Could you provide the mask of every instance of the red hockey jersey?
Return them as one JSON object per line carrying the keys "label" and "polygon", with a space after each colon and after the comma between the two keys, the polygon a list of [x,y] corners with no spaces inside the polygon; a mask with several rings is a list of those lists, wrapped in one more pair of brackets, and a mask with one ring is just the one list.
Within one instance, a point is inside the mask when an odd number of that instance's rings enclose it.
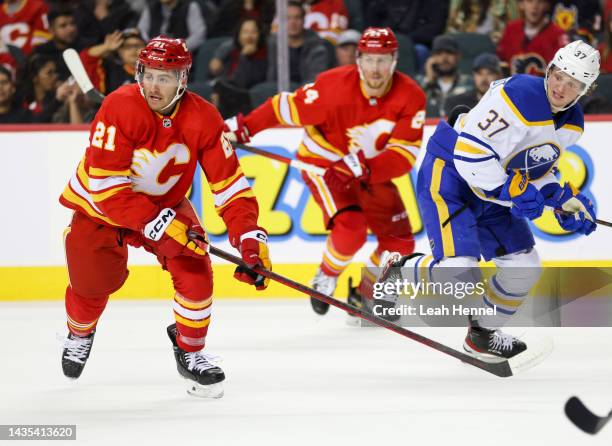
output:
{"label": "red hockey jersey", "polygon": [[245,124],[252,136],[262,130],[279,124],[304,127],[305,133],[297,157],[304,161],[326,167],[350,152],[362,151],[369,162],[372,182],[383,182],[407,173],[414,164],[421,144],[425,114],[425,95],[421,88],[407,75],[395,71],[388,91],[381,98],[367,98],[363,89],[356,65],[340,67],[321,73],[314,83],[308,84],[292,93],[283,92],[269,99],[245,118]]}
{"label": "red hockey jersey", "polygon": [[31,52],[33,47],[49,40],[51,36],[48,30],[47,16],[48,8],[44,2],[40,0],[22,0],[19,9],[9,16],[7,4],[3,3],[0,9],[0,39],[6,44],[10,44],[18,47],[27,55]]}
{"label": "red hockey jersey", "polygon": [[511,74],[522,73],[544,76],[547,64],[554,56],[557,50],[568,43],[568,37],[561,28],[551,22],[537,34],[533,39],[529,40],[526,36],[524,30],[524,21],[520,19],[508,23],[505,29],[497,48],[497,54],[501,60],[509,64]]}
{"label": "red hockey jersey", "polygon": [[92,123],[89,144],[84,157],[60,198],[63,205],[84,213],[93,219],[110,226],[117,226],[139,231],[164,208],[177,206],[186,195],[192,183],[197,163],[202,167],[213,193],[216,210],[226,223],[231,241],[234,246],[240,234],[256,228],[258,213],[257,203],[231,146],[222,133],[224,123],[218,112],[212,105],[193,93],[187,91],[171,116],[163,116],[152,111],[140,93],[138,84],[122,86],[106,98]]}
{"label": "red hockey jersey", "polygon": [[349,19],[348,18],[348,13],[343,0],[320,0],[308,6],[305,18],[304,27],[311,29],[316,32],[322,37],[330,41],[335,44],[340,34],[348,28]]}

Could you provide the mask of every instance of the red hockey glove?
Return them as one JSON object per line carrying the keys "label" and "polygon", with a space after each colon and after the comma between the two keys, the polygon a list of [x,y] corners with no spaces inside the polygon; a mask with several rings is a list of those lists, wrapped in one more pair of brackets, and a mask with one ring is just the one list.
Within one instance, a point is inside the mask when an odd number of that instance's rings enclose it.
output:
{"label": "red hockey glove", "polygon": [[247,127],[244,122],[244,117],[242,113],[240,113],[236,116],[228,119],[225,122],[223,131],[230,142],[244,143],[248,143],[250,140],[250,135]]}
{"label": "red hockey glove", "polygon": [[340,192],[348,190],[356,182],[362,181],[367,183],[370,173],[366,159],[362,152],[357,153],[359,154],[351,153],[343,157],[342,159],[335,162],[325,171],[324,180],[330,189]]}
{"label": "red hockey glove", "polygon": [[207,238],[205,233],[197,221],[193,222],[190,218],[177,212],[170,208],[165,208],[152,220],[144,226],[143,233],[146,238],[155,242],[154,246],[156,254],[169,258],[173,258],[182,255],[187,255],[195,257],[201,257],[207,255],[208,243],[201,241],[191,240],[188,236],[188,232],[193,231]]}
{"label": "red hockey glove", "polygon": [[[241,235],[239,248],[243,261],[251,267],[259,265],[271,271],[272,267],[267,244],[267,233],[261,228],[256,229]],[[234,277],[238,280],[255,286],[258,291],[267,288],[270,279],[240,266],[235,269]]]}

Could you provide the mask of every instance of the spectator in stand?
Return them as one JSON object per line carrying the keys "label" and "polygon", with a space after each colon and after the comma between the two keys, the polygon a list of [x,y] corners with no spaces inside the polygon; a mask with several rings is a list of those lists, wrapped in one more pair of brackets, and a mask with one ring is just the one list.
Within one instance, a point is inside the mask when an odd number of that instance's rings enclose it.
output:
{"label": "spectator in stand", "polygon": [[57,99],[61,101],[62,105],[54,114],[52,118],[52,122],[57,123],[82,124],[91,121],[95,114],[95,109],[81,92],[77,84],[68,80],[59,86],[57,90]]}
{"label": "spectator in stand", "polygon": [[82,42],[79,38],[74,16],[73,9],[66,7],[60,7],[49,12],[49,22],[52,39],[46,43],[35,47],[34,54],[44,55],[54,60],[57,66],[58,74],[60,80],[65,80],[70,76],[70,72],[64,62],[62,54],[65,49],[69,48],[73,48],[79,51],[83,48]]}
{"label": "spectator in stand", "polygon": [[206,26],[200,4],[198,0],[153,0],[146,5],[141,15],[138,23],[138,27],[146,41],[158,35],[165,35],[169,37],[185,39],[189,51],[195,52],[205,40],[206,32]]}
{"label": "spectator in stand", "polygon": [[217,17],[209,33],[209,37],[215,37],[232,36],[239,24],[248,18],[254,19],[261,24],[267,35],[275,13],[275,0],[223,0],[220,6]]}
{"label": "spectator in stand", "polygon": [[357,46],[361,36],[361,33],[355,30],[350,29],[343,32],[339,37],[335,48],[336,60],[336,65],[339,66],[356,64]]}
{"label": "spectator in stand", "polygon": [[591,45],[596,45],[597,38],[601,30],[602,18],[602,12],[600,0],[563,0],[554,2],[551,17],[552,21],[568,35],[570,41],[578,40],[582,40]]}
{"label": "spectator in stand", "polygon": [[33,54],[28,61],[23,89],[23,107],[29,110],[32,115],[32,121],[35,122],[47,123],[51,122],[54,114],[62,105],[67,96],[65,88],[59,89],[61,83],[58,78],[58,74],[57,65],[54,59],[48,56],[40,54]]}
{"label": "spectator in stand", "polygon": [[306,5],[305,28],[310,29],[316,32],[323,38],[335,45],[341,33],[348,29],[349,18],[348,17],[348,12],[345,5],[344,0],[305,0]]}
{"label": "spectator in stand", "polygon": [[550,21],[548,15],[550,8],[549,0],[519,0],[519,8],[524,18],[508,23],[497,49],[497,54],[504,63],[508,64],[511,74],[525,73],[544,76],[547,65],[559,48],[569,43],[567,36],[562,29]]}
{"label": "spectator in stand", "polygon": [[519,12],[515,0],[451,0],[449,18],[447,28],[447,33],[460,32],[485,34],[489,36],[493,42],[498,42],[501,37],[507,22],[519,18]]}
{"label": "spectator in stand", "polygon": [[474,87],[464,93],[451,95],[446,99],[445,108],[445,115],[449,115],[454,108],[459,105],[465,105],[472,108],[476,105],[488,90],[492,82],[502,78],[501,68],[499,59],[495,54],[487,53],[482,53],[474,59],[473,66],[473,77]]}
{"label": "spectator in stand", "polygon": [[138,17],[125,0],[84,0],[81,7],[75,10],[75,17],[79,34],[82,39],[85,46],[92,46],[103,42],[105,37],[115,31],[135,27]]}
{"label": "spectator in stand", "polygon": [[444,105],[447,97],[458,94],[464,93],[472,83],[471,77],[466,75],[460,74],[458,70],[458,64],[461,56],[457,42],[451,35],[441,35],[434,39],[432,47],[432,54],[427,60],[425,66],[425,75],[418,78],[419,81],[427,96],[426,115],[429,117],[440,117],[445,115]]}
{"label": "spectator in stand", "polygon": [[235,33],[233,40],[221,45],[217,50],[209,66],[211,74],[217,77],[214,83],[211,101],[217,106],[224,117],[228,117],[241,113],[248,113],[251,108],[248,89],[253,86],[266,80],[267,67],[268,63],[266,40],[262,27],[256,19],[248,18],[242,21]]}
{"label": "spectator in stand", "polygon": [[247,89],[256,84],[265,81],[268,63],[265,35],[261,26],[255,19],[247,18],[242,21],[235,33],[233,40],[219,46],[209,64],[209,71],[215,77],[220,77],[238,87]]}
{"label": "spectator in stand", "polygon": [[48,30],[47,21],[48,6],[41,0],[5,0],[0,10],[0,38],[5,44],[15,46],[21,49],[25,55],[29,55],[35,46],[46,42],[51,36]]}
{"label": "spectator in stand", "polygon": [[6,68],[0,65],[0,124],[19,123],[26,123],[31,122],[31,114],[28,110],[23,108],[18,105],[15,97],[16,87],[11,72]]}
{"label": "spectator in stand", "polygon": [[601,58],[601,73],[612,73],[612,14],[608,14],[607,21],[605,25],[602,42],[599,47]]}
{"label": "spectator in stand", "polygon": [[408,35],[413,40],[417,61],[417,68],[421,73],[429,54],[429,50],[435,37],[444,33],[449,11],[449,0],[371,0],[363,2],[364,10],[365,26],[389,27],[397,33]]}
{"label": "spectator in stand", "polygon": [[106,36],[103,43],[83,50],[79,55],[94,86],[104,94],[108,94],[125,84],[135,82],[135,69],[139,54],[146,43],[136,27],[122,31],[114,31]]}
{"label": "spectator in stand", "polygon": [[20,72],[24,69],[26,61],[25,57],[23,53],[20,49],[15,46],[5,44],[0,37],[0,65],[8,69],[12,74],[12,79],[17,79]]}
{"label": "spectator in stand", "polygon": [[[299,1],[289,0],[287,8],[287,27],[289,54],[290,81],[299,84],[312,83],[317,75],[331,67],[331,62],[325,41],[318,36],[315,32],[304,28],[305,12],[302,5]],[[276,81],[277,38],[275,34],[270,36],[268,48],[268,66],[267,81]]]}

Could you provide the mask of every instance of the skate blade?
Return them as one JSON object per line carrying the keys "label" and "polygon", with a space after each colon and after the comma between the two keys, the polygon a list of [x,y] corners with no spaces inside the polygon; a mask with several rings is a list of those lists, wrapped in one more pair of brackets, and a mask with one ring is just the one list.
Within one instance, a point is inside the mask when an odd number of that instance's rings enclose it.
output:
{"label": "skate blade", "polygon": [[217,383],[209,385],[203,385],[194,382],[190,380],[186,380],[189,381],[187,389],[187,393],[192,396],[199,398],[206,398],[219,399],[223,397],[224,391],[222,383]]}
{"label": "skate blade", "polygon": [[542,362],[552,353],[554,346],[552,339],[548,337],[544,337],[534,340],[524,339],[527,345],[527,350],[514,357],[509,359],[508,362],[514,375],[524,372],[538,365]]}

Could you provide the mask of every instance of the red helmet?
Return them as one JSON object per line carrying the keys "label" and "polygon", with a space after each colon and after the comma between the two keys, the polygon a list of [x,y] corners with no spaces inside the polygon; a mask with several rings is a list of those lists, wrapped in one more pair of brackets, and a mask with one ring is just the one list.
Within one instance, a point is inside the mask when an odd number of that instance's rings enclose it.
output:
{"label": "red helmet", "polygon": [[171,38],[164,36],[159,36],[150,40],[145,47],[141,51],[139,55],[139,63],[150,68],[166,70],[172,69],[181,70],[189,70],[192,64],[192,56],[187,48],[184,40]]}
{"label": "red helmet", "polygon": [[357,48],[360,53],[366,53],[387,54],[396,52],[398,49],[398,42],[394,33],[390,28],[368,27],[363,33],[358,43],[358,47]]}

